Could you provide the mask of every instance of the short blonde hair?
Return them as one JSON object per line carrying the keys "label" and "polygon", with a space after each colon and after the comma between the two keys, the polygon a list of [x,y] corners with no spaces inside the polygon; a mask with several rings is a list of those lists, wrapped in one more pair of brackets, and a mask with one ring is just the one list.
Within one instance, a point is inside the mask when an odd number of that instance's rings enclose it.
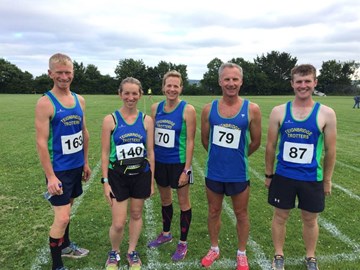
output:
{"label": "short blonde hair", "polygon": [[57,54],[52,55],[49,60],[49,69],[52,70],[53,66],[56,64],[60,64],[73,66],[73,64],[72,59],[68,56],[64,54],[59,53],[55,53]]}
{"label": "short blonde hair", "polygon": [[162,87],[164,87],[166,83],[167,78],[171,77],[175,77],[180,79],[180,86],[183,86],[183,82],[181,73],[175,70],[170,70],[172,71],[168,71],[163,77],[162,83]]}

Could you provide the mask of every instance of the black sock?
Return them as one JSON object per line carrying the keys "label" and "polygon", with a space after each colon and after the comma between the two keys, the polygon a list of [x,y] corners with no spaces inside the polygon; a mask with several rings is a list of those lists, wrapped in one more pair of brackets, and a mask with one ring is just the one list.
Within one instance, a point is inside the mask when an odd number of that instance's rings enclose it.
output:
{"label": "black sock", "polygon": [[185,211],[181,211],[180,216],[180,230],[181,234],[180,239],[181,241],[185,241],[187,240],[187,236],[189,231],[189,229],[191,222],[192,216],[192,212],[191,207],[189,210]]}
{"label": "black sock", "polygon": [[64,241],[62,245],[62,249],[63,249],[69,246],[70,245],[69,232],[70,221],[67,226],[63,237],[63,241]]}
{"label": "black sock", "polygon": [[62,248],[61,247],[63,242],[63,238],[57,239],[55,239],[49,236],[49,241],[50,251],[52,259],[53,264],[52,265],[52,270],[57,270],[55,269],[63,267],[63,264],[61,256],[61,252]]}
{"label": "black sock", "polygon": [[171,203],[170,205],[166,206],[162,206],[162,210],[163,226],[163,231],[165,232],[169,232],[170,230],[173,214],[173,207]]}

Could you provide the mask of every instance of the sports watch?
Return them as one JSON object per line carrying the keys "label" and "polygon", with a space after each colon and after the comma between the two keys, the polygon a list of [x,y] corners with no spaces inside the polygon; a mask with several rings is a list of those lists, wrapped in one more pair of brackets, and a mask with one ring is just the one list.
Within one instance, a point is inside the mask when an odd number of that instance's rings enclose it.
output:
{"label": "sports watch", "polygon": [[187,171],[185,168],[183,171],[183,173],[187,174],[185,175],[189,175],[193,172],[189,169]]}
{"label": "sports watch", "polygon": [[102,184],[107,183],[108,183],[108,178],[101,178],[101,182]]}

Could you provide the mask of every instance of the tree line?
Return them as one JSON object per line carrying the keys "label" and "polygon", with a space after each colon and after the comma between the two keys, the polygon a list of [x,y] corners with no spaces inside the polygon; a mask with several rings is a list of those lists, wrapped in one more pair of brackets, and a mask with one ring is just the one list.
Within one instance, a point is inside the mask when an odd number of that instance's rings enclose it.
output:
{"label": "tree line", "polygon": [[[186,64],[175,64],[161,60],[156,67],[146,66],[143,61],[129,58],[120,60],[114,71],[115,76],[103,75],[94,64],[85,65],[74,60],[74,79],[71,87],[72,91],[82,94],[116,94],[121,80],[129,76],[135,77],[141,81],[145,93],[149,87],[154,95],[161,94],[162,77],[168,70],[176,70],[181,73],[184,81],[183,95],[217,95],[222,93],[218,83],[218,70],[223,61],[216,57],[207,64],[207,70],[201,80],[194,82],[188,79]],[[234,58],[227,61],[239,64],[243,69],[244,73],[243,84],[241,91],[242,95],[284,95],[293,93],[290,84],[290,71],[297,63],[298,59],[285,52],[272,51],[257,57],[251,62],[247,61],[242,58]],[[322,67],[319,71],[317,90],[329,95],[353,95],[359,93],[357,71],[360,63],[353,61],[342,62],[335,60],[329,60],[322,63]],[[23,72],[15,65],[0,57],[0,93],[26,94],[35,93],[43,93],[52,88],[53,83],[46,73],[36,77],[27,71]]]}

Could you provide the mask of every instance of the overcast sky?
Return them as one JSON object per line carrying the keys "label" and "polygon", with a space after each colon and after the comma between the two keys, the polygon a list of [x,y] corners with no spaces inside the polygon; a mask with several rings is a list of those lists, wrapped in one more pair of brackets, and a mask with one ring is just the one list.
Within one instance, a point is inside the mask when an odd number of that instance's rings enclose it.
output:
{"label": "overcast sky", "polygon": [[247,1],[233,0],[191,0],[174,1],[152,0],[102,0],[98,1],[80,0],[57,1],[45,0],[0,0],[0,57],[16,65],[23,71],[27,71],[37,76],[47,72],[49,56],[58,52],[66,53],[74,60],[85,65],[94,64],[102,74],[114,76],[114,71],[120,60],[127,58],[142,60],[146,66],[155,67],[161,61],[187,65],[189,79],[201,79],[207,70],[207,64],[216,57],[225,62],[233,58],[240,57],[252,63],[254,58],[274,51],[285,52],[298,59],[298,63],[311,63],[320,69],[322,62],[330,60],[347,61],[354,60],[360,62],[360,0],[305,0],[301,1],[281,0],[251,0]]}

